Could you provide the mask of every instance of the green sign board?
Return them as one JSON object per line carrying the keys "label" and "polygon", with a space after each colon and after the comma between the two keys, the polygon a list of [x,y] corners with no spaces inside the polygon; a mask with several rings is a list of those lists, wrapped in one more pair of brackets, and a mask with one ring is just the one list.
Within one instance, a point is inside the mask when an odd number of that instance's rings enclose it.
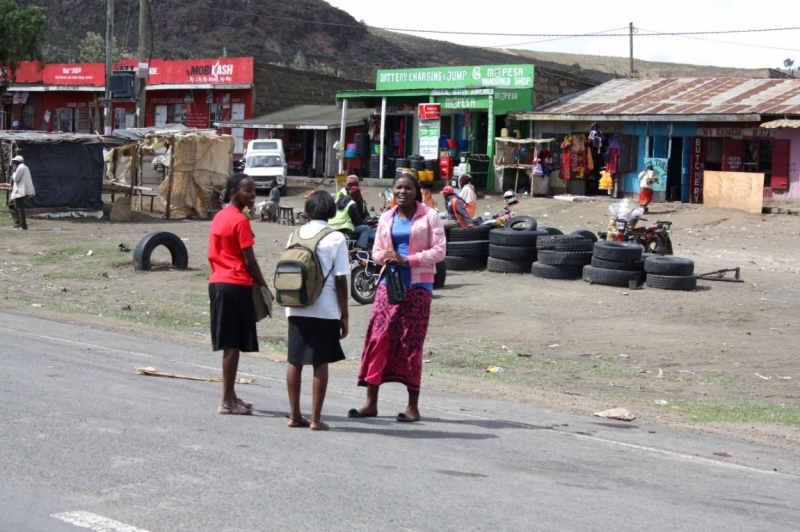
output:
{"label": "green sign board", "polygon": [[402,69],[392,70],[378,70],[376,84],[376,90],[425,89],[446,89],[453,88],[486,87],[529,89],[533,87],[534,75],[534,65],[513,65],[493,66],[452,66],[428,68]]}
{"label": "green sign board", "polygon": [[498,116],[513,111],[528,111],[532,110],[533,93],[532,89],[514,90],[495,89],[493,95],[487,94],[483,91],[442,91],[450,94],[433,94],[434,101],[441,104],[442,109],[459,110],[472,110],[489,109],[490,98],[493,98],[493,113]]}

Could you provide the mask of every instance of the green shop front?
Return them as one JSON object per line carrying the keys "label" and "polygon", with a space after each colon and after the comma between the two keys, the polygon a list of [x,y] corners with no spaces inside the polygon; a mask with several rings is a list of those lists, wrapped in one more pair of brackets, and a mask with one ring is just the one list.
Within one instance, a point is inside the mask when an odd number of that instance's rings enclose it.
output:
{"label": "green shop front", "polygon": [[436,179],[446,179],[453,174],[469,170],[478,188],[494,189],[493,163],[494,140],[503,129],[507,130],[506,114],[510,112],[533,109],[534,65],[512,65],[508,66],[467,66],[424,68],[377,71],[376,90],[360,91],[347,91],[336,94],[342,110],[342,121],[346,120],[348,109],[372,109],[368,131],[372,151],[369,174],[371,178],[390,179],[394,177],[396,169],[408,165],[434,170]]}

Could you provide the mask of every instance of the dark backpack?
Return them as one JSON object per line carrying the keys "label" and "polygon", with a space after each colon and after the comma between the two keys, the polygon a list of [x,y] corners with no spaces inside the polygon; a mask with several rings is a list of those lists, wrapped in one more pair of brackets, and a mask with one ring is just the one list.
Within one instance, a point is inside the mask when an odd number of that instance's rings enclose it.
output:
{"label": "dark backpack", "polygon": [[319,296],[328,277],[333,270],[333,265],[327,275],[324,275],[316,251],[318,244],[324,237],[333,232],[332,228],[324,228],[315,237],[308,239],[302,239],[299,234],[300,229],[295,230],[292,237],[292,243],[281,255],[276,267],[274,279],[274,285],[276,289],[276,301],[282,306],[286,307],[303,308],[312,305]]}

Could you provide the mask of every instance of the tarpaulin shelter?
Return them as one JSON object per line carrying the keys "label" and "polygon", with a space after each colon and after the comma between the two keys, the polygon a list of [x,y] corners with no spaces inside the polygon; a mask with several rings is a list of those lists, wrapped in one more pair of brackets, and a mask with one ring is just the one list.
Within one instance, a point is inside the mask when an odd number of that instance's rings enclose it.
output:
{"label": "tarpaulin shelter", "polygon": [[[232,156],[235,146],[235,138],[229,135],[222,135],[213,130],[202,130],[172,127],[168,128],[140,128],[115,131],[112,137],[126,142],[126,147],[112,150],[106,157],[109,162],[108,176],[111,182],[119,184],[130,184],[133,193],[141,183],[141,167],[143,154],[152,154],[162,149],[166,149],[165,178],[158,190],[158,195],[166,204],[165,218],[206,217],[207,213],[218,209],[218,196],[232,172]],[[124,157],[128,164],[120,172],[119,163]]]}
{"label": "tarpaulin shelter", "polygon": [[30,209],[40,209],[44,211],[63,210],[83,210],[96,211],[102,209],[102,185],[104,168],[103,150],[123,144],[121,140],[89,134],[27,132],[23,131],[0,131],[0,141],[3,145],[0,167],[4,183],[10,182],[10,159],[16,155],[21,155],[31,172],[36,195],[25,200],[25,208]]}

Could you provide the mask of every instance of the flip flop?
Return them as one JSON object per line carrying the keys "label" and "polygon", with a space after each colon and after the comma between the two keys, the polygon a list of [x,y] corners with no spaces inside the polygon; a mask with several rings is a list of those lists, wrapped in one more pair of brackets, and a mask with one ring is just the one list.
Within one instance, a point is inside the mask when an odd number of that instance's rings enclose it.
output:
{"label": "flip flop", "polygon": [[287,415],[286,417],[290,420],[286,425],[290,428],[306,428],[310,427],[311,423],[307,419],[303,418],[298,419],[292,418]]}
{"label": "flip flop", "polygon": [[408,416],[404,413],[400,413],[396,416],[396,420],[399,422],[416,422],[420,421],[420,417],[410,417]]}
{"label": "flip flop", "polygon": [[310,429],[314,431],[325,431],[329,430],[329,426],[324,422],[320,420],[312,420],[310,424]]}
{"label": "flip flop", "polygon": [[237,397],[234,402],[238,405],[248,409],[252,409],[254,403],[245,401],[240,398]]}
{"label": "flip flop", "polygon": [[362,418],[377,417],[378,413],[377,409],[375,412],[362,413],[355,409],[349,409],[347,416],[350,418]]}

